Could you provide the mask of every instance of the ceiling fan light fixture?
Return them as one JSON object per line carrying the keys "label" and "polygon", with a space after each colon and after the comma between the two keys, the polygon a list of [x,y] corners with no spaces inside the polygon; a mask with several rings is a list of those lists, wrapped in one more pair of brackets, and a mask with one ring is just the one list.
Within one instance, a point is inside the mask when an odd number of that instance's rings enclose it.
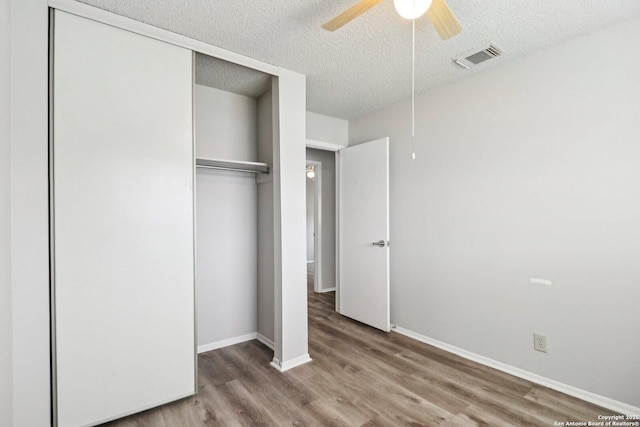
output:
{"label": "ceiling fan light fixture", "polygon": [[394,0],[394,4],[395,8],[399,15],[406,19],[416,19],[424,14],[429,8],[431,6],[432,0]]}

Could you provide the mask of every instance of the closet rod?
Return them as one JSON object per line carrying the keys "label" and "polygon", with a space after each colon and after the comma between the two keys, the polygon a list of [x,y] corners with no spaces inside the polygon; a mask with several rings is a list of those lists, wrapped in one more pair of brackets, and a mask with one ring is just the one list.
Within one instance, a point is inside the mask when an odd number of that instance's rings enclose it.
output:
{"label": "closet rod", "polygon": [[249,173],[260,174],[268,174],[268,171],[250,169],[236,168],[227,167],[219,166],[197,165],[195,166],[198,168],[214,169],[221,170],[232,171]]}
{"label": "closet rod", "polygon": [[244,161],[224,160],[218,159],[196,158],[196,167],[200,167],[223,170],[261,174],[269,174],[269,166],[265,163]]}

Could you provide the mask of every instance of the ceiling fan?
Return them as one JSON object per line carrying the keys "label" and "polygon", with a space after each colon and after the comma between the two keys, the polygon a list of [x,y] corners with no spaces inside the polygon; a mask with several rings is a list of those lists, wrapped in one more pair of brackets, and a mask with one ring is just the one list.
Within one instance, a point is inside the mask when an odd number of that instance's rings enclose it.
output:
{"label": "ceiling fan", "polygon": [[[450,9],[445,0],[394,0],[394,5],[398,13],[403,17],[407,19],[415,19],[426,13],[428,17],[436,29],[443,40],[449,39],[459,33],[462,28]],[[335,31],[383,1],[384,0],[360,0],[350,8],[323,24],[322,28],[329,31]]]}

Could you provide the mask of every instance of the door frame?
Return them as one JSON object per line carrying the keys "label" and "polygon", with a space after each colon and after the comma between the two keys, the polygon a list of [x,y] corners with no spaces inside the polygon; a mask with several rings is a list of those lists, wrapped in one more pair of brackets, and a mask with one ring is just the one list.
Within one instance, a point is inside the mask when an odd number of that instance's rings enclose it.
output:
{"label": "door frame", "polygon": [[[340,236],[338,226],[338,184],[338,163],[340,150],[349,146],[332,142],[320,141],[313,139],[307,139],[305,142],[305,148],[311,148],[318,150],[333,152],[335,156],[335,178],[336,228],[336,245],[335,249],[336,255],[336,273],[334,278],[336,298],[336,312],[339,308],[338,301],[338,281],[340,276],[338,268],[339,264],[339,250],[340,246],[338,238]],[[314,257],[322,251],[322,240],[315,239],[319,246],[314,246]],[[314,292],[323,292],[322,287],[316,288],[316,284],[322,283],[317,275],[314,279]],[[313,188],[316,192],[316,196],[322,193],[322,186]],[[315,263],[316,274],[320,271],[319,264],[316,258]],[[316,227],[316,234],[321,234],[318,230]],[[307,160],[308,164],[314,160]],[[323,162],[315,161],[321,165]]]}
{"label": "door frame", "polygon": [[335,154],[335,213],[336,217],[335,226],[335,238],[336,242],[335,255],[335,268],[336,272],[335,283],[335,311],[340,313],[340,238],[340,178],[340,164],[341,160],[340,151],[336,149]]}
{"label": "door frame", "polygon": [[318,293],[322,292],[323,277],[322,276],[322,267],[323,263],[322,256],[322,250],[323,246],[322,239],[322,161],[306,160],[306,166],[314,166],[315,177],[314,178],[314,231],[314,292]]}

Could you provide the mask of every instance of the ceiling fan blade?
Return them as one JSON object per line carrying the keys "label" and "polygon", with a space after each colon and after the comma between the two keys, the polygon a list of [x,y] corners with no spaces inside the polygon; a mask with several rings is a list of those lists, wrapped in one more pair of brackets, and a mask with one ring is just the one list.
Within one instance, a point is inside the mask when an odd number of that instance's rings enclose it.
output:
{"label": "ceiling fan blade", "polygon": [[446,40],[458,34],[462,29],[462,28],[451,10],[445,0],[433,0],[430,7],[426,13],[429,18],[443,40]]}
{"label": "ceiling fan blade", "polygon": [[348,9],[322,25],[322,28],[329,31],[334,31],[338,29],[351,21],[383,1],[384,0],[360,0],[360,1]]}

